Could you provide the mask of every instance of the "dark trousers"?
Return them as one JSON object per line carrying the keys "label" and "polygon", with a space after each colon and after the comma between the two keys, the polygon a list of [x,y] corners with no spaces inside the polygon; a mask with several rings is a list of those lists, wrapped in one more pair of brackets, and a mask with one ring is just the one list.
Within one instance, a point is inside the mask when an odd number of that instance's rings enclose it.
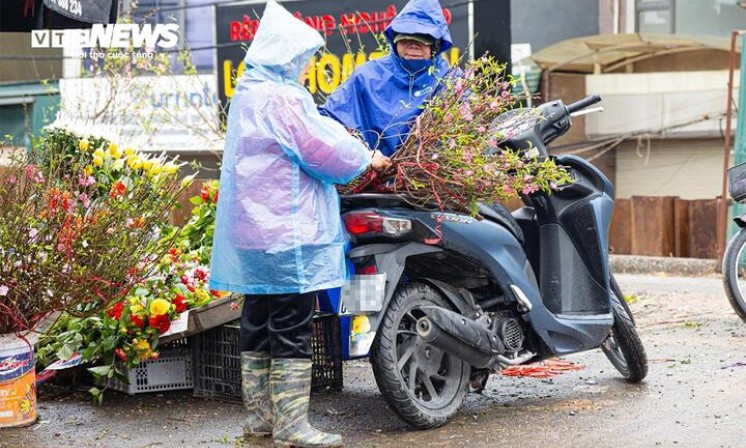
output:
{"label": "dark trousers", "polygon": [[259,295],[245,295],[240,323],[240,341],[241,351],[264,352],[270,353],[272,358],[301,358],[310,359],[312,354],[311,341],[313,329],[313,318],[316,302],[316,292],[301,294]]}

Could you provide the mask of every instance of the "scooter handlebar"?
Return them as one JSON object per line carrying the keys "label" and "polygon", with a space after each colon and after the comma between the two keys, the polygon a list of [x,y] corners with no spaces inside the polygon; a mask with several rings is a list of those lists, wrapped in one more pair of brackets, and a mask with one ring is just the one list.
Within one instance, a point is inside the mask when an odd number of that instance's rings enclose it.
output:
{"label": "scooter handlebar", "polygon": [[568,113],[572,113],[580,110],[600,102],[602,99],[600,95],[595,94],[590,96],[589,96],[567,106]]}

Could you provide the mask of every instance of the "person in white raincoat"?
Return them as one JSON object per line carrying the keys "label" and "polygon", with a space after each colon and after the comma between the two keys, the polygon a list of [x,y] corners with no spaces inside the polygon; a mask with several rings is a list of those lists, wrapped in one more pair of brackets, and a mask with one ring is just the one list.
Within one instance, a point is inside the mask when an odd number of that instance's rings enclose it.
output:
{"label": "person in white raincoat", "polygon": [[320,115],[312,98],[300,80],[311,57],[324,43],[318,32],[293,16],[273,0],[269,0],[257,31],[244,59],[245,69],[231,101],[221,175],[211,267],[210,288],[244,294],[240,334],[243,394],[248,414],[243,434],[247,437],[273,434],[275,444],[283,446],[321,447],[341,446],[341,437],[321,432],[310,426],[307,419],[312,367],[310,342],[317,291],[342,286],[347,275],[344,254],[346,239],[340,216],[339,198],[334,185],[347,183],[371,167],[380,171],[390,164],[387,158],[371,151],[334,120]]}

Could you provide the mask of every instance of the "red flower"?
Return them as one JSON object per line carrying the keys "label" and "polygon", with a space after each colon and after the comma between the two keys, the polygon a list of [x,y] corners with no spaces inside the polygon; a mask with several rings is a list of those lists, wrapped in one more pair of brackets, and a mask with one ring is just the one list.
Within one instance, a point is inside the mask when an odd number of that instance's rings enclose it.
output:
{"label": "red flower", "polygon": [[185,285],[187,285],[191,282],[189,282],[189,278],[186,275],[182,275],[180,278],[181,282]]}
{"label": "red flower", "polygon": [[122,313],[124,305],[123,302],[118,302],[112,307],[107,311],[108,316],[116,320],[120,320]]}
{"label": "red flower", "polygon": [[216,190],[214,195],[212,199],[213,201],[213,202],[217,203],[218,201],[219,192],[220,191]]}
{"label": "red flower", "polygon": [[143,329],[145,325],[143,319],[140,317],[136,315],[132,314],[131,316],[130,314],[130,321],[135,325],[141,329]]}
{"label": "red flower", "polygon": [[171,248],[168,253],[172,262],[176,263],[178,260],[179,250],[175,248]]}
{"label": "red flower", "polygon": [[194,277],[201,281],[204,281],[207,277],[207,273],[203,270],[198,268],[195,270]]}
{"label": "red flower", "polygon": [[189,291],[193,293],[195,292],[195,290],[194,286],[190,285],[191,284],[187,284],[186,286]]}
{"label": "red flower", "polygon": [[116,181],[112,186],[109,194],[111,199],[115,199],[125,194],[127,188],[125,184],[120,181]]}
{"label": "red flower", "polygon": [[210,292],[214,297],[219,298],[220,298],[221,295],[219,291],[210,289]]}
{"label": "red flower", "polygon": [[115,351],[116,356],[121,360],[126,362],[128,359],[128,358],[125,352],[120,348],[116,348]]}
{"label": "red flower", "polygon": [[152,316],[149,321],[150,327],[155,328],[159,331],[160,334],[167,332],[170,327],[170,317],[166,314],[161,314],[163,315]]}
{"label": "red flower", "polygon": [[173,300],[173,304],[175,305],[175,310],[177,313],[181,313],[187,309],[188,307],[185,301],[185,297],[179,294],[177,294]]}
{"label": "red flower", "polygon": [[200,196],[203,201],[208,201],[210,195],[210,191],[209,186],[205,184],[205,185],[202,186]]}

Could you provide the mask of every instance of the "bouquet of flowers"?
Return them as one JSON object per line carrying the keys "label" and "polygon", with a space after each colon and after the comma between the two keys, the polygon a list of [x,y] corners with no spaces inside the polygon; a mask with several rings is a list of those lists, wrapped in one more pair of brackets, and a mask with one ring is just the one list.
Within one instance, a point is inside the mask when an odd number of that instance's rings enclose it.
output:
{"label": "bouquet of flowers", "polygon": [[184,186],[177,175],[179,165],[162,157],[148,157],[129,148],[121,149],[114,143],[102,138],[82,138],[63,130],[52,130],[36,142],[30,155],[13,157],[0,175],[0,334],[31,330],[46,316],[57,311],[85,314],[105,308],[126,296],[135,285],[152,275],[148,270],[151,260],[160,260],[171,246],[170,242],[159,238],[160,230],[170,222],[171,212]]}
{"label": "bouquet of flowers", "polygon": [[438,92],[423,108],[412,128],[408,138],[392,158],[393,167],[380,175],[370,172],[350,188],[342,189],[343,193],[371,191],[395,193],[418,205],[431,206],[465,212],[477,215],[477,203],[482,202],[496,202],[542,191],[547,192],[570,180],[568,173],[549,158],[540,159],[525,151],[519,152],[500,148],[507,138],[513,136],[496,131],[493,124],[496,118],[516,105],[517,99],[511,95],[512,83],[503,77],[504,67],[488,55],[467,64],[462,74],[448,76],[441,81]]}

